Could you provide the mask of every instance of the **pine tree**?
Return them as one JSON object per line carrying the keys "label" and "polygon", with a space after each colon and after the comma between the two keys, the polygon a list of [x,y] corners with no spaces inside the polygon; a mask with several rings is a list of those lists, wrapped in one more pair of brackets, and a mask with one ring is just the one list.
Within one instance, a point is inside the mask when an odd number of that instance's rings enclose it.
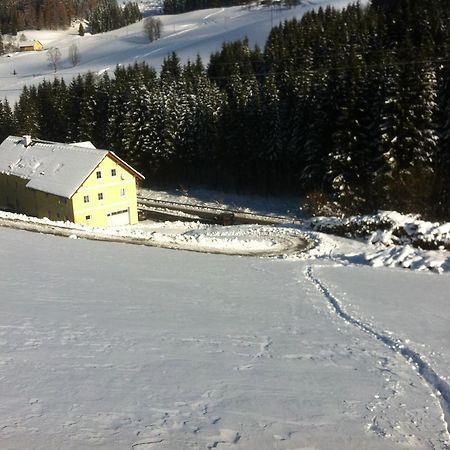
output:
{"label": "pine tree", "polygon": [[88,141],[92,140],[96,134],[97,123],[96,106],[96,80],[94,74],[89,71],[83,78],[80,105],[80,110],[78,132],[78,140],[83,141]]}
{"label": "pine tree", "polygon": [[280,174],[278,173],[280,162],[287,157],[284,153],[282,121],[281,116],[281,108],[278,88],[273,74],[269,74],[265,81],[262,93],[262,121],[260,125],[261,135],[261,144],[262,150],[260,154],[261,159],[259,177],[266,180],[262,184],[263,189],[271,189],[274,182],[278,179]]}
{"label": "pine tree", "polygon": [[391,75],[387,87],[387,94],[381,127],[382,131],[382,165],[377,174],[378,186],[387,207],[402,211],[427,213],[429,209],[431,193],[434,182],[433,162],[436,152],[436,143],[437,139],[435,119],[436,107],[436,79],[434,69],[430,64],[422,65],[396,65],[392,68]]}
{"label": "pine tree", "polygon": [[109,109],[111,94],[112,84],[107,72],[105,72],[99,80],[95,87],[93,102],[94,108],[95,126],[91,134],[92,142],[99,148],[107,148],[108,146],[107,136],[108,128]]}
{"label": "pine tree", "polygon": [[450,67],[447,61],[441,68],[439,79],[439,105],[438,128],[438,134],[439,138],[435,164],[436,175],[433,196],[433,202],[436,206],[435,211],[437,218],[448,220],[450,216],[450,188],[448,180],[450,179]]}
{"label": "pine tree", "polygon": [[38,108],[37,91],[35,87],[29,87],[25,86],[14,108],[14,114],[16,119],[18,132],[22,135],[28,134],[29,135],[39,137],[38,114]]}
{"label": "pine tree", "polygon": [[66,140],[69,142],[74,142],[81,141],[80,132],[81,104],[84,97],[84,82],[82,76],[79,75],[75,78],[74,78],[67,88],[67,96],[64,105],[64,114],[67,119],[66,136]]}
{"label": "pine tree", "polygon": [[181,77],[182,73],[182,69],[179,57],[177,56],[175,52],[173,52],[166,58],[165,58],[161,67],[160,77],[162,81],[168,82],[172,82],[178,81]]}
{"label": "pine tree", "polygon": [[111,89],[108,110],[107,141],[111,150],[115,152],[119,155],[123,155],[124,129],[123,124],[125,120],[125,116],[130,107],[130,100],[129,77],[126,68],[117,66],[114,74],[114,78],[111,84]]}
{"label": "pine tree", "polygon": [[65,99],[65,82],[55,79],[52,83],[45,80],[38,86],[37,91],[38,127],[40,137],[53,141],[60,141],[65,139],[65,120],[63,112],[63,106]]}
{"label": "pine tree", "polygon": [[9,103],[7,99],[0,103],[0,142],[3,142],[4,139],[10,135],[16,134],[17,126],[12,110]]}
{"label": "pine tree", "polygon": [[141,79],[141,82],[137,83],[131,87],[129,107],[124,118],[124,134],[122,142],[122,155],[130,164],[147,174],[151,172],[150,168],[154,161],[149,161],[144,155],[148,156],[148,150],[151,146],[151,141],[153,133],[152,126],[154,125],[152,122],[150,104],[151,102],[150,93]]}

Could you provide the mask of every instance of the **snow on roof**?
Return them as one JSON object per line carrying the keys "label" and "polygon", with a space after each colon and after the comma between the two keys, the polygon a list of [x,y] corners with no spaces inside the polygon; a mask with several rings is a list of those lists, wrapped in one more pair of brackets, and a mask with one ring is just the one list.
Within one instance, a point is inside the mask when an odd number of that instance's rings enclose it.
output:
{"label": "snow on roof", "polygon": [[95,145],[90,141],[86,141],[82,142],[78,142],[72,143],[70,145],[76,146],[79,147],[87,148],[96,149]]}
{"label": "snow on roof", "polygon": [[0,173],[10,174],[28,180],[27,187],[70,199],[80,186],[104,158],[108,155],[108,151],[59,143],[38,140],[32,141],[31,145],[25,146],[24,138],[10,135],[0,146]]}
{"label": "snow on roof", "polygon": [[37,40],[34,40],[30,41],[24,41],[20,42],[19,47],[31,47],[35,45],[35,43],[39,43],[41,42]]}

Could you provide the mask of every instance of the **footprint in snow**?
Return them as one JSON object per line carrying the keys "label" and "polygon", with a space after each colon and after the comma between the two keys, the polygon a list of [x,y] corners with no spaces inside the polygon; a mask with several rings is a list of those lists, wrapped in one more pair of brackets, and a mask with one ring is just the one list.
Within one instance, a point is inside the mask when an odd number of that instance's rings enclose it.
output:
{"label": "footprint in snow", "polygon": [[219,429],[219,435],[209,437],[210,442],[207,446],[208,449],[216,448],[220,443],[229,444],[235,444],[239,441],[240,437],[241,437],[239,433],[233,430],[227,429]]}
{"label": "footprint in snow", "polygon": [[239,371],[246,371],[251,370],[253,369],[253,365],[249,364],[249,365],[238,366],[233,368],[234,370]]}

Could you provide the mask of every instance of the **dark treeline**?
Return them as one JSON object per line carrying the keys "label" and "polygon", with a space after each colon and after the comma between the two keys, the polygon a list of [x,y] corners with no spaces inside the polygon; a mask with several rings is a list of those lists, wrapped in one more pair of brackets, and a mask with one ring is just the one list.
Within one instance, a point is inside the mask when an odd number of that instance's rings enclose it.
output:
{"label": "dark treeline", "polygon": [[126,3],[123,7],[119,7],[116,0],[0,0],[0,34],[10,34],[15,35],[20,31],[32,29],[59,29],[69,27],[73,19],[88,19],[91,23],[91,28],[94,33],[112,30],[140,20],[142,16],[139,10],[137,3],[133,2]]}
{"label": "dark treeline", "polygon": [[2,0],[0,3],[0,34],[5,34],[9,33],[14,35],[19,31],[26,29],[38,29],[45,28],[54,29],[67,27],[75,16],[77,11],[77,6],[75,0]]}
{"label": "dark treeline", "polygon": [[96,7],[88,15],[88,20],[93,34],[112,30],[120,28],[129,24],[134,23],[142,19],[142,15],[136,2],[127,2],[123,7],[119,7],[116,0],[98,0]]}
{"label": "dark treeline", "polygon": [[246,1],[238,0],[164,0],[163,5],[163,9],[165,14],[177,14],[200,9],[231,6],[239,5],[247,3]]}
{"label": "dark treeline", "polygon": [[247,41],[224,44],[222,50],[213,55],[207,68],[198,60],[182,67],[174,53],[164,62],[160,75],[145,65],[117,68],[114,77],[79,76],[66,86],[60,79],[25,89],[13,111],[5,101],[0,114],[0,138],[15,131],[57,141],[92,140],[98,147],[112,149],[146,175],[150,183],[202,184],[217,188],[264,192],[294,191],[300,195],[317,194],[337,202],[348,212],[368,212],[379,208],[421,213],[427,217],[450,218],[450,60],[449,56],[450,0],[374,0],[370,7],[351,6],[341,11],[327,9],[309,13],[299,21],[289,21],[273,29],[264,50],[249,48]]}
{"label": "dark treeline", "polygon": [[[164,0],[163,5],[164,14],[177,14],[200,9],[234,6],[239,5],[250,7],[255,4],[255,0]],[[301,0],[257,0],[256,4],[265,4],[266,6],[291,7],[295,6],[301,3]]]}

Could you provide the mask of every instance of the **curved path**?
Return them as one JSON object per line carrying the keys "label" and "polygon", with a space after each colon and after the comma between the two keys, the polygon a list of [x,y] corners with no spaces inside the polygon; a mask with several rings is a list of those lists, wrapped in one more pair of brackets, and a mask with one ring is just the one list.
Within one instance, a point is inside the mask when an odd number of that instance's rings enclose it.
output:
{"label": "curved path", "polygon": [[164,248],[218,254],[250,256],[277,256],[297,253],[313,247],[313,243],[303,234],[297,230],[291,229],[279,229],[266,226],[257,228],[245,227],[238,228],[244,231],[238,234],[233,234],[232,230],[238,227],[209,227],[199,232],[195,230],[182,233],[148,232],[140,233],[136,226],[121,229],[95,228],[31,218],[23,219],[18,215],[8,215],[11,217],[0,217],[0,226],[17,229],[61,236],[113,242],[118,242]]}

